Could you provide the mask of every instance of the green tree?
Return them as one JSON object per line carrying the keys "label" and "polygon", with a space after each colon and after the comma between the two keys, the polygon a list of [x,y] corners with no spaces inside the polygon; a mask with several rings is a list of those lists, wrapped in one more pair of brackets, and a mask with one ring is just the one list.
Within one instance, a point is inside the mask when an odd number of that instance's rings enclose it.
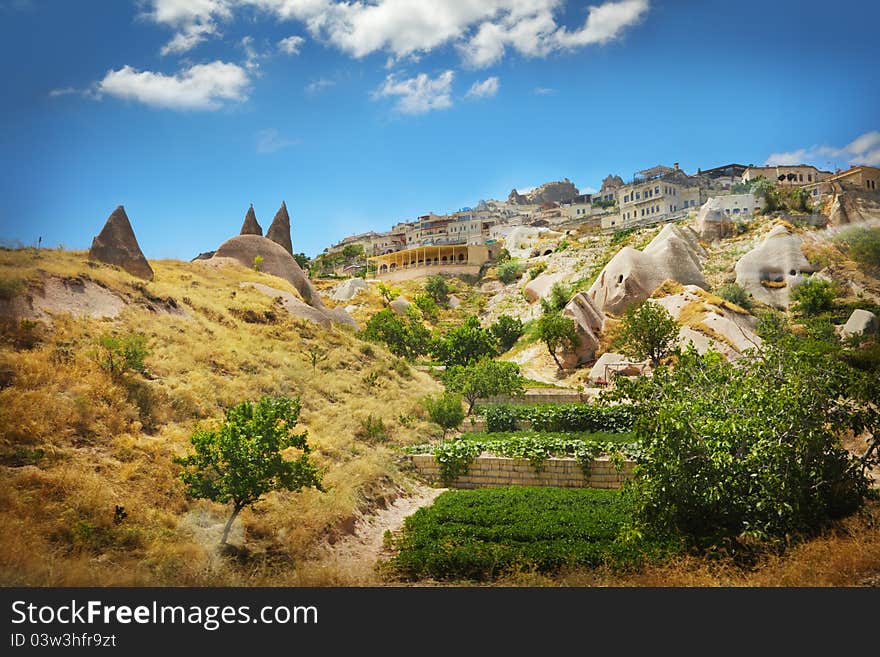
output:
{"label": "green tree", "polygon": [[398,317],[390,308],[385,308],[371,317],[361,335],[363,339],[373,342],[384,343],[393,354],[408,359],[413,359],[428,352],[431,334],[423,325],[415,309],[409,308],[405,318]]}
{"label": "green tree", "polygon": [[811,534],[861,506],[869,489],[865,469],[877,460],[869,453],[859,460],[840,445],[841,436],[869,431],[878,436],[880,417],[875,410],[880,390],[872,377],[849,367],[830,354],[818,355],[801,351],[796,340],[782,339],[731,363],[713,351],[701,356],[691,348],[682,353],[675,368],[659,367],[652,376],[620,382],[611,395],[637,405],[635,432],[643,448],[638,474],[631,488],[639,524],[653,533],[674,533],[695,547],[737,550],[755,539],[783,544],[800,534]]}
{"label": "green tree", "polygon": [[437,303],[429,296],[425,294],[416,294],[413,298],[413,303],[421,312],[423,317],[432,323],[436,323],[439,315],[439,309]]}
{"label": "green tree", "polygon": [[128,333],[120,335],[104,334],[97,338],[97,348],[93,355],[94,360],[113,377],[120,377],[129,371],[143,372],[145,368],[144,359],[149,353],[146,344],[146,338],[143,334],[135,333]]}
{"label": "green tree", "polygon": [[440,338],[435,339],[432,343],[431,351],[438,360],[448,367],[456,365],[467,365],[477,361],[484,357],[491,356],[497,353],[497,342],[495,337],[489,329],[482,328],[476,316],[470,316],[460,325],[452,329]]}
{"label": "green tree", "polygon": [[523,392],[525,379],[520,375],[520,368],[516,363],[491,360],[491,358],[484,358],[475,364],[466,366],[453,366],[444,372],[442,379],[448,390],[460,394],[468,403],[467,415],[471,414],[477,400],[497,395],[516,395]]}
{"label": "green tree", "polygon": [[815,276],[811,276],[793,288],[790,295],[793,302],[795,302],[794,309],[808,316],[813,316],[833,309],[837,290],[835,285],[831,281]]}
{"label": "green tree", "polygon": [[381,281],[377,284],[377,288],[381,296],[385,299],[386,303],[389,303],[396,299],[401,294],[401,290],[385,284],[385,283]]}
{"label": "green tree", "polygon": [[303,252],[293,254],[294,259],[300,267],[300,268],[304,270],[308,268],[310,263],[310,260]]}
{"label": "green tree", "polygon": [[561,370],[562,366],[557,354],[560,349],[574,349],[579,341],[574,321],[565,317],[558,311],[544,314],[537,322],[537,336],[546,346],[551,356]]}
{"label": "green tree", "polygon": [[441,306],[445,305],[448,301],[449,295],[451,291],[445,278],[441,276],[430,276],[426,281],[424,288],[427,295],[437,304]]}
{"label": "green tree", "polygon": [[357,243],[359,244],[349,244],[343,247],[342,254],[343,258],[348,261],[351,261],[361,257],[364,255],[364,245]]}
{"label": "green tree", "polygon": [[[232,502],[232,512],[224,528],[220,545],[225,545],[233,522],[242,510],[257,503],[266,493],[276,490],[299,491],[307,486],[322,490],[321,474],[310,460],[306,433],[297,434],[291,433],[298,420],[300,409],[299,399],[264,397],[255,404],[245,401],[226,411],[225,420],[218,429],[200,427],[191,435],[191,444],[196,453],[173,459],[184,468],[180,475],[189,497],[206,499],[223,504]],[[285,459],[282,452],[290,448],[300,449],[300,456],[292,460]]]}
{"label": "green tree", "polygon": [[498,342],[499,348],[499,353],[503,353],[512,348],[524,333],[524,326],[521,320],[507,315],[501,315],[496,322],[489,327]]}
{"label": "green tree", "polygon": [[679,332],[679,326],[666,309],[658,304],[648,301],[628,308],[622,320],[615,343],[625,356],[638,360],[649,359],[655,368],[663,358],[675,350]]}
{"label": "green tree", "polygon": [[769,212],[776,211],[779,207],[779,199],[776,187],[774,183],[762,176],[759,176],[751,182],[751,193],[758,198],[763,198],[765,202],[765,210]]}
{"label": "green tree", "polygon": [[449,430],[457,428],[461,424],[465,417],[465,412],[462,405],[462,398],[459,394],[448,391],[437,397],[430,396],[422,399],[422,405],[427,412],[430,420],[442,428],[444,437]]}

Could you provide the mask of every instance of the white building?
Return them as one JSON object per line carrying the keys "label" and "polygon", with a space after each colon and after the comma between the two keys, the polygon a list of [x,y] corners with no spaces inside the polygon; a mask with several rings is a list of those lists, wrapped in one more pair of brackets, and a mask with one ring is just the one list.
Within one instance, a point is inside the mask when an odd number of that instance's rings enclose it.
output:
{"label": "white building", "polygon": [[743,215],[750,216],[755,209],[762,209],[766,204],[764,199],[756,197],[752,193],[742,194],[713,196],[707,200],[703,207],[705,207],[711,204],[712,208],[720,211],[731,217],[735,217]]}

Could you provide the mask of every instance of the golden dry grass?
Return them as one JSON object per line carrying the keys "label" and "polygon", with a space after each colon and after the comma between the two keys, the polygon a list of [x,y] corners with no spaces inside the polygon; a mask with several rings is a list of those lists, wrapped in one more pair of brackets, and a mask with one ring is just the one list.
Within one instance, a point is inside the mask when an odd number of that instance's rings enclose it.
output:
{"label": "golden dry grass", "polygon": [[[435,380],[401,363],[380,346],[362,343],[348,327],[327,328],[290,317],[261,292],[238,285],[249,280],[294,293],[292,286],[274,277],[236,267],[215,268],[198,263],[154,260],[155,280],[146,284],[115,268],[88,263],[83,253],[61,252],[0,251],[0,277],[38,285],[45,276],[87,277],[127,300],[126,309],[115,320],[93,320],[56,316],[34,350],[17,350],[4,341],[0,345],[0,369],[12,372],[12,383],[0,391],[0,522],[7,530],[0,539],[0,584],[44,585],[103,584],[169,585],[297,583],[297,568],[312,548],[355,513],[405,480],[395,464],[395,447],[422,441],[438,432],[421,417],[419,399],[440,389]],[[186,501],[171,458],[187,451],[189,437],[197,423],[220,419],[226,407],[267,394],[301,397],[300,425],[308,430],[316,461],[326,469],[327,492],[275,493],[241,518],[251,555],[240,562],[218,558],[213,544],[191,530],[186,521],[193,513],[207,513],[216,526],[228,512],[222,505]],[[147,337],[147,378],[133,373],[121,380],[112,378],[94,359],[96,337],[105,333],[141,333]],[[362,422],[369,416],[382,419],[390,434],[387,442],[371,443],[357,436]],[[147,304],[170,297],[184,314],[148,310]],[[115,524],[114,506],[123,505],[129,517]],[[266,323],[244,321],[255,316]]]}

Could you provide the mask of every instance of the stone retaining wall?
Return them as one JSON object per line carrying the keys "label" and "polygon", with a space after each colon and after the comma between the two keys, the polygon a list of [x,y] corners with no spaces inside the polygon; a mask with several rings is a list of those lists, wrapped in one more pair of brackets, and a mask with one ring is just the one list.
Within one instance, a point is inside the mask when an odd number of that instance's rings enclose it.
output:
{"label": "stone retaining wall", "polygon": [[[628,461],[624,462],[623,468],[619,473],[607,457],[594,460],[590,466],[589,475],[585,476],[581,466],[575,458],[552,458],[546,459],[542,472],[536,472],[528,459],[520,459],[483,455],[474,459],[471,463],[467,474],[459,478],[450,485],[454,488],[476,488],[514,485],[525,486],[541,486],[609,488],[619,488],[624,481],[632,477],[634,462]],[[432,482],[441,483],[439,465],[432,454],[417,454],[408,456],[413,465],[420,475]]]}

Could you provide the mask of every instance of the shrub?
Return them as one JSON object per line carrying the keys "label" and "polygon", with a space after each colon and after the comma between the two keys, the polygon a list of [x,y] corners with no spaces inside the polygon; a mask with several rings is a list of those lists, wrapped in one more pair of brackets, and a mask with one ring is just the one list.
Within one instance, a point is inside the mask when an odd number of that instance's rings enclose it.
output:
{"label": "shrub", "polygon": [[451,291],[447,283],[446,279],[441,276],[430,276],[426,281],[424,289],[427,295],[438,305],[445,305],[448,301],[449,295]]}
{"label": "shrub", "polygon": [[535,278],[546,270],[548,265],[546,261],[541,261],[537,263],[537,264],[530,268],[528,272],[530,280],[534,280]]}
{"label": "shrub", "polygon": [[413,298],[413,302],[417,308],[421,311],[423,317],[427,320],[433,323],[437,322],[439,315],[439,309],[437,303],[429,296],[422,294],[416,294]]}
{"label": "shrub", "polygon": [[15,279],[4,278],[0,278],[0,299],[5,300],[10,300],[22,292],[25,286],[22,281]]}
{"label": "shrub", "polygon": [[146,338],[143,334],[128,333],[123,335],[103,334],[97,340],[97,348],[92,357],[107,371],[114,377],[120,376],[129,371],[143,372],[145,367],[144,360],[149,353],[146,344]]}
{"label": "shrub", "polygon": [[474,365],[464,366],[456,365],[446,370],[443,374],[442,379],[448,390],[461,394],[468,403],[467,415],[472,412],[475,402],[479,399],[503,394],[514,395],[522,393],[524,389],[524,379],[521,377],[519,367],[516,363],[495,361],[490,358],[483,358]]}
{"label": "shrub", "polygon": [[573,295],[572,287],[561,282],[557,282],[552,287],[547,297],[541,300],[542,309],[545,314],[561,311],[569,301]]}
{"label": "shrub", "polygon": [[537,322],[537,330],[538,338],[544,343],[557,366],[562,370],[562,365],[557,355],[558,349],[574,349],[579,341],[573,320],[562,316],[559,312],[545,313]]}
{"label": "shrub", "polygon": [[717,291],[718,296],[739,306],[744,309],[749,310],[753,307],[750,293],[741,285],[734,283],[721,286]]}
{"label": "shrub", "polygon": [[534,431],[565,432],[600,432],[623,433],[631,430],[637,416],[637,407],[631,404],[602,404],[577,403],[571,404],[517,405],[490,405],[481,407],[480,411],[486,418],[488,433],[514,431],[521,428],[522,423],[528,421]]}
{"label": "shrub", "polygon": [[388,441],[389,435],[387,429],[381,417],[375,417],[371,414],[359,421],[360,427],[355,431],[355,436],[360,439],[371,443]]}
{"label": "shrub", "polygon": [[655,367],[659,364],[660,360],[674,351],[679,336],[679,326],[666,309],[658,304],[648,301],[628,308],[623,318],[616,337],[615,343],[627,357],[639,360],[648,358]]}
{"label": "shrub", "polygon": [[880,227],[850,227],[840,233],[833,241],[845,249],[850,257],[861,265],[875,268],[880,267]]}
{"label": "shrub", "polygon": [[521,274],[521,265],[516,259],[510,259],[498,266],[497,271],[498,278],[505,284],[510,284],[519,278]]}
{"label": "shrub", "polygon": [[377,285],[377,288],[380,294],[385,300],[388,303],[396,299],[401,294],[401,290],[387,285],[383,282],[380,281]]}
{"label": "shrub", "polygon": [[253,270],[259,272],[261,269],[261,265],[264,260],[263,256],[257,255],[253,259]]}
{"label": "shrub", "polygon": [[430,339],[430,333],[421,323],[415,310],[408,312],[405,318],[398,317],[391,309],[385,308],[371,317],[361,335],[363,339],[374,342],[384,343],[393,354],[404,358],[413,359],[427,352]]}
{"label": "shrub", "polygon": [[436,339],[432,342],[431,351],[434,356],[447,367],[471,364],[485,357],[491,357],[497,353],[497,341],[493,333],[488,329],[481,327],[478,319],[474,316],[470,316],[460,325],[452,329],[442,337]]}
{"label": "shrub", "polygon": [[615,246],[620,244],[628,240],[630,236],[634,234],[635,230],[634,228],[628,228],[624,229],[616,229],[612,235],[610,242],[610,245]]}
{"label": "shrub", "polygon": [[815,276],[811,276],[792,289],[790,297],[795,303],[794,308],[805,315],[812,316],[828,311],[833,308],[837,290],[833,282]]}
{"label": "shrub", "polygon": [[465,412],[462,405],[462,399],[461,395],[451,392],[446,392],[437,397],[430,396],[423,399],[422,404],[428,414],[430,421],[440,426],[443,430],[443,436],[451,429],[455,429],[461,424],[465,417]]}
{"label": "shrub", "polygon": [[498,344],[499,353],[503,353],[512,348],[524,333],[524,326],[521,320],[507,315],[501,315],[495,323],[491,325],[490,330],[497,340]]}
{"label": "shrub", "polygon": [[510,260],[511,256],[507,248],[502,248],[499,252],[495,259],[496,266],[501,264]]}

